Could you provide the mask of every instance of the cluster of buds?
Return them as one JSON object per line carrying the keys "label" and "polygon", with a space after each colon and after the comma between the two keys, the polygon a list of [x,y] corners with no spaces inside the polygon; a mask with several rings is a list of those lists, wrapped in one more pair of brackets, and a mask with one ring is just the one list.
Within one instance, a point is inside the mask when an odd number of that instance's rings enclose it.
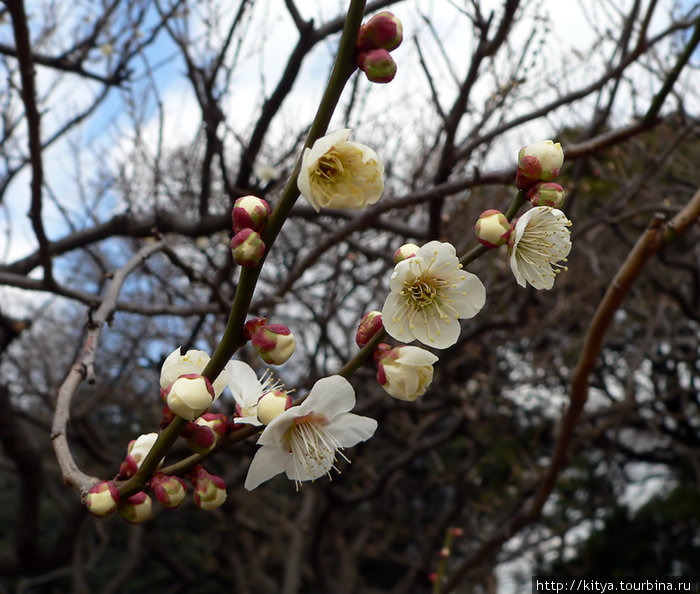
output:
{"label": "cluster of buds", "polygon": [[389,53],[400,45],[403,39],[403,29],[400,20],[390,12],[384,11],[375,15],[360,27],[357,42],[357,64],[371,82],[380,83],[389,83],[396,75],[397,66]]}
{"label": "cluster of buds", "polygon": [[564,154],[560,143],[555,143],[551,140],[542,140],[524,147],[518,153],[518,166],[516,174],[516,185],[518,189],[524,191],[533,206],[547,206],[558,208],[562,205],[564,198],[564,191],[562,187],[551,181],[558,175],[564,160]]}
{"label": "cluster of buds", "polygon": [[280,324],[268,324],[266,318],[255,318],[245,323],[245,331],[246,339],[250,340],[256,350],[265,363],[273,365],[282,365],[291,357],[295,350],[296,346],[296,342],[293,334],[287,326]]}
{"label": "cluster of buds", "polygon": [[234,235],[230,244],[234,261],[239,265],[245,267],[252,267],[258,265],[265,252],[265,245],[260,234],[264,228],[270,213],[270,206],[264,199],[249,195],[236,199],[232,213]]}

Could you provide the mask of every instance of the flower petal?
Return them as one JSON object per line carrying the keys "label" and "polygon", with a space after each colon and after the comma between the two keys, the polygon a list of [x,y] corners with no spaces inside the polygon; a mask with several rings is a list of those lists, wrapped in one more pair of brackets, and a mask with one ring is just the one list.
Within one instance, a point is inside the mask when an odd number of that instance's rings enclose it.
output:
{"label": "flower petal", "polygon": [[339,414],[349,412],[355,405],[356,401],[354,389],[348,380],[338,374],[317,380],[306,399],[299,407],[301,416],[313,412],[319,416],[323,416],[330,421]]}
{"label": "flower petal", "polygon": [[358,415],[351,413],[347,413],[337,417],[326,426],[326,429],[333,434],[341,447],[351,447],[362,441],[369,439],[374,435],[378,424],[376,420],[371,418]]}
{"label": "flower petal", "polygon": [[262,386],[258,379],[254,370],[248,365],[242,361],[235,360],[228,362],[230,373],[228,384],[230,390],[235,400],[243,407],[254,405],[262,394]]}
{"label": "flower petal", "polygon": [[244,485],[247,490],[253,490],[262,483],[270,479],[283,471],[291,455],[280,448],[262,446],[256,453],[249,468]]}

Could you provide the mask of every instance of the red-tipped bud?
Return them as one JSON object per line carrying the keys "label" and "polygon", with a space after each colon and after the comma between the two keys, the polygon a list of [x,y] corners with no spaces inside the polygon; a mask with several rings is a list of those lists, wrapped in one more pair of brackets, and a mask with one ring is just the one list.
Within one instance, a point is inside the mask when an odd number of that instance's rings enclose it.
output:
{"label": "red-tipped bud", "polygon": [[200,375],[194,374],[185,374],[176,380],[166,391],[166,402],[168,406],[174,413],[183,418],[189,420],[193,420],[199,416],[209,408],[216,398],[214,389],[210,381],[206,378]]}
{"label": "red-tipped bud", "polygon": [[194,421],[188,425],[188,430],[182,432],[188,444],[196,453],[203,454],[209,452],[216,444],[220,437],[224,435],[228,429],[228,420],[226,416],[222,414],[212,413],[205,413]]}
{"label": "red-tipped bud", "polygon": [[542,181],[549,181],[557,176],[564,160],[564,154],[560,143],[555,143],[551,140],[545,140],[536,142],[521,149],[518,156],[518,169],[516,175],[516,184],[519,189],[526,190],[536,183]]}
{"label": "red-tipped bud", "polygon": [[253,267],[259,264],[265,252],[265,245],[259,233],[249,228],[240,230],[232,239],[230,246],[231,246],[233,259],[239,266],[246,267]]}
{"label": "red-tipped bud", "polygon": [[373,336],[383,328],[382,321],[381,312],[377,311],[372,311],[365,314],[357,330],[355,339],[358,346],[362,348],[370,341]]}
{"label": "red-tipped bud", "polygon": [[227,497],[225,484],[222,478],[209,473],[201,467],[196,469],[192,480],[194,487],[194,502],[200,508],[208,511],[216,509],[222,505]]}
{"label": "red-tipped bud", "polygon": [[288,327],[281,324],[267,324],[266,318],[257,318],[246,323],[246,332],[255,348],[263,360],[267,363],[273,365],[280,365],[284,363],[291,357],[295,350],[296,346],[295,338]]}
{"label": "red-tipped bud", "polygon": [[[131,440],[128,445],[125,459],[120,466],[118,477],[121,479],[125,479],[134,475],[158,438],[158,433],[141,434],[136,440]],[[163,460],[161,459],[159,466],[162,464]]]}
{"label": "red-tipped bud", "polygon": [[494,248],[506,244],[512,230],[511,225],[504,214],[495,209],[490,209],[483,212],[480,216],[475,226],[475,231],[479,242],[483,245],[489,248]]}
{"label": "red-tipped bud", "polygon": [[387,50],[383,49],[373,49],[364,52],[360,52],[357,57],[357,65],[366,75],[371,82],[384,84],[392,81],[395,76],[398,67]]}
{"label": "red-tipped bud", "polygon": [[374,49],[383,49],[389,51],[396,49],[401,43],[403,39],[403,29],[401,21],[394,15],[390,12],[384,11],[375,15],[366,23],[360,27],[357,43],[358,50],[363,51]]}
{"label": "red-tipped bud", "polygon": [[141,491],[124,500],[120,501],[118,508],[121,516],[128,522],[134,524],[141,523],[150,517],[152,506],[152,500],[145,492]]}
{"label": "red-tipped bud", "polygon": [[103,481],[91,487],[86,496],[85,502],[88,509],[94,516],[103,517],[110,515],[116,511],[120,497],[116,487],[111,481]]}
{"label": "red-tipped bud", "polygon": [[546,206],[556,208],[560,208],[564,202],[565,196],[565,192],[561,185],[554,182],[543,182],[535,185],[529,189],[526,195],[533,206]]}
{"label": "red-tipped bud", "polygon": [[173,509],[179,506],[186,496],[186,486],[184,481],[178,477],[166,475],[162,473],[155,473],[151,479],[150,484],[157,501],[164,507],[169,509]]}
{"label": "red-tipped bud", "polygon": [[403,245],[394,252],[393,259],[394,265],[395,265],[404,260],[415,256],[419,246],[412,243],[408,243]]}
{"label": "red-tipped bud", "polygon": [[233,225],[233,230],[236,234],[245,229],[251,229],[258,232],[262,231],[267,221],[270,211],[270,205],[264,200],[253,195],[249,195],[236,199],[232,213]]}

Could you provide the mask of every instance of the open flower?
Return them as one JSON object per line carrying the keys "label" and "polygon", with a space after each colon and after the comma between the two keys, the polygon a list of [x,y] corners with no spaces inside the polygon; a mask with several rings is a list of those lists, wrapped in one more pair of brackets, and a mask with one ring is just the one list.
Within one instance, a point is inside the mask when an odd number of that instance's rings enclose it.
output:
{"label": "open flower", "polygon": [[298,487],[300,482],[319,478],[330,473],[335,466],[336,455],[340,449],[353,446],[359,442],[369,439],[375,432],[378,423],[373,419],[348,412],[356,405],[354,391],[350,383],[341,376],[336,375],[318,380],[307,397],[299,406],[293,406],[272,420],[262,433],[257,443],[262,446],[254,456],[245,481],[246,489],[251,490],[283,471],[290,480],[294,480]]}
{"label": "open flower", "polygon": [[373,150],[365,145],[347,140],[350,130],[343,129],[327,135],[317,140],[312,147],[304,150],[301,167],[297,182],[299,191],[317,212],[323,207],[335,208],[361,209],[378,201],[384,189],[383,175],[384,167]]}
{"label": "open flower", "polygon": [[562,211],[551,207],[541,206],[531,208],[518,219],[509,241],[510,265],[518,285],[525,287],[527,282],[537,289],[551,289],[556,275],[562,270],[566,270],[566,266],[559,263],[565,262],[571,248],[570,233],[568,228],[571,224]]}
{"label": "open flower", "polygon": [[258,418],[257,411],[258,403],[262,396],[269,392],[284,392],[283,385],[276,381],[268,369],[259,380],[253,368],[241,361],[234,360],[229,363],[230,371],[229,388],[236,403],[236,417],[233,422],[239,424],[249,424],[257,426],[263,425]]}
{"label": "open flower", "polygon": [[383,352],[379,358],[377,379],[387,393],[391,396],[400,400],[413,401],[419,396],[423,395],[433,380],[433,364],[438,360],[437,356],[422,348],[413,346],[400,346]]}
{"label": "open flower", "polygon": [[447,348],[457,341],[460,331],[459,319],[468,319],[477,314],[485,303],[485,288],[477,276],[463,270],[452,244],[432,241],[418,249],[414,257],[402,261],[397,264],[391,277],[391,292],[385,302],[382,312],[382,318],[386,332],[397,340],[408,341],[415,339],[434,348]]}
{"label": "open flower", "polygon": [[[184,356],[180,354],[180,349],[178,346],[165,360],[161,369],[160,383],[161,391],[165,391],[170,386],[182,375],[193,374],[200,375],[209,362],[210,358],[206,352],[199,350],[192,349],[187,351]],[[218,398],[228,382],[229,368],[229,363],[212,384],[215,392],[216,398]]]}

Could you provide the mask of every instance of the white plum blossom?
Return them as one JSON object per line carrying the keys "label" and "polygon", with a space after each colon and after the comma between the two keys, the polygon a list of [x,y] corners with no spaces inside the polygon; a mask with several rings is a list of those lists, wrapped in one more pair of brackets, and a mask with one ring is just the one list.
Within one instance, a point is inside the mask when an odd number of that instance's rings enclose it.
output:
{"label": "white plum blossom", "polygon": [[485,288],[476,275],[464,271],[456,255],[456,250],[451,244],[431,241],[418,249],[415,256],[397,263],[390,281],[391,292],[385,302],[382,312],[382,320],[387,333],[397,340],[408,341],[416,339],[425,344],[440,349],[456,344],[460,331],[459,319],[467,319],[476,315],[485,304]]}
{"label": "white plum blossom", "polygon": [[[181,375],[194,374],[200,375],[209,362],[210,358],[206,352],[200,350],[192,349],[188,350],[184,355],[180,355],[180,349],[178,346],[165,360],[161,368],[160,383],[161,390],[166,391]],[[228,381],[230,362],[212,384],[217,398],[221,395]]]}
{"label": "white plum blossom", "polygon": [[283,471],[290,480],[294,480],[297,486],[303,481],[314,480],[330,473],[335,467],[336,453],[346,459],[339,450],[369,439],[377,429],[377,422],[373,419],[348,412],[355,406],[355,394],[351,385],[343,376],[334,375],[317,381],[305,400],[299,406],[293,406],[275,418],[266,426],[257,443],[262,447],[256,452],[248,472],[245,483],[246,489],[251,490]]}
{"label": "white plum blossom", "polygon": [[386,392],[391,396],[400,400],[413,401],[419,396],[423,395],[433,380],[433,364],[438,360],[437,356],[422,348],[413,346],[399,346],[387,352],[379,362],[378,380]]}
{"label": "white plum blossom", "polygon": [[350,133],[350,129],[342,129],[318,139],[311,148],[306,148],[303,153],[301,167],[297,182],[299,191],[317,212],[322,208],[336,208],[361,209],[378,201],[384,189],[383,175],[384,167],[377,155],[369,146],[347,140]]}
{"label": "white plum blossom", "polygon": [[546,206],[532,207],[519,218],[509,239],[510,266],[518,284],[524,287],[528,283],[537,289],[551,289],[556,275],[562,270],[566,270],[566,266],[559,262],[565,262],[571,248],[569,227],[572,223],[560,210]]}

